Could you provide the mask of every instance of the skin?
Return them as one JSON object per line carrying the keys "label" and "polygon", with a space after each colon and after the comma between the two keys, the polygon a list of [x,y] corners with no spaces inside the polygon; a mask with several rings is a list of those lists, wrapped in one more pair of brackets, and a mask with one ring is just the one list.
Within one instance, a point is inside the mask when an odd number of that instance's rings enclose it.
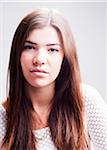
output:
{"label": "skin", "polygon": [[[26,80],[26,89],[27,93],[31,100],[35,111],[37,116],[36,115],[36,119],[38,115],[38,127],[36,124],[36,128],[40,128],[44,127],[46,125],[47,119],[49,112],[51,100],[54,94],[55,80],[57,77],[60,71],[62,62],[63,61],[64,53],[62,47],[60,38],[57,32],[53,27],[49,26],[41,29],[35,29],[31,32],[30,33],[25,43],[23,52],[22,52],[20,60],[23,74]],[[36,101],[35,99],[36,96]]]}

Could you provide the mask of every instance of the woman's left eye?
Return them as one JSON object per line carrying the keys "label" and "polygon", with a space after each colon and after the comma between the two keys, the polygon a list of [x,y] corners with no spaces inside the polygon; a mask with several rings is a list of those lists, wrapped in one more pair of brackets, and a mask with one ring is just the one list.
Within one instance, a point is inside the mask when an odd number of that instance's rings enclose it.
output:
{"label": "woman's left eye", "polygon": [[60,50],[53,48],[51,48],[47,51],[54,52],[58,52]]}

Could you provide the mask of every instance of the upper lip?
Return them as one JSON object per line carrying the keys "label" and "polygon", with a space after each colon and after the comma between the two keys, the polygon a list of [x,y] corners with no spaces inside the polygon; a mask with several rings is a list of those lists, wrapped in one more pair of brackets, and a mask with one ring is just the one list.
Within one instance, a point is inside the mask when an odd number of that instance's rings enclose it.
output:
{"label": "upper lip", "polygon": [[40,69],[31,69],[30,72],[38,72],[45,73],[49,73],[47,71]]}

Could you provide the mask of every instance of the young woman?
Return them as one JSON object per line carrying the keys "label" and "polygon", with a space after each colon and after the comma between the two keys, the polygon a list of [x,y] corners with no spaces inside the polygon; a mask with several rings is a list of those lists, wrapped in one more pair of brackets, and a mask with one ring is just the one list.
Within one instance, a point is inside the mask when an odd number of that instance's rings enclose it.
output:
{"label": "young woman", "polygon": [[67,20],[58,12],[54,10],[43,9],[39,9],[27,15],[20,23],[15,33],[12,44],[9,65],[9,91],[7,99],[0,106],[0,133],[1,149],[6,150],[85,150],[92,149],[92,143],[95,150],[107,150],[107,128],[106,105],[96,90],[89,86],[82,84],[81,81],[78,60],[75,44]]}

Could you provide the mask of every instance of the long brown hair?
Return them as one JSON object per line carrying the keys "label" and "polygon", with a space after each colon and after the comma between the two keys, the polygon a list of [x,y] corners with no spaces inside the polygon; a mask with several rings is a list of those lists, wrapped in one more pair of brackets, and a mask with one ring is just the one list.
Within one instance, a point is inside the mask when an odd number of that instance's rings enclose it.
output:
{"label": "long brown hair", "polygon": [[82,96],[80,88],[80,83],[81,83],[79,67],[75,43],[73,39],[71,31],[66,19],[58,12],[54,10],[43,9],[39,9],[27,15],[21,22],[15,32],[11,48],[10,58],[8,70],[9,70],[9,92],[7,100],[7,125],[6,132],[5,136],[3,140],[3,147],[9,150],[32,150],[36,149],[35,142],[36,144],[36,140],[32,132],[32,125],[30,120],[31,116],[30,110],[32,109],[31,101],[27,96],[25,91],[24,78],[21,67],[20,60],[21,53],[22,53],[25,41],[29,34],[33,29],[40,29],[47,26],[51,26],[54,27],[60,36],[64,50],[65,55],[62,63],[61,70],[56,80],[55,87],[55,94],[53,98],[52,108],[51,109],[48,120],[48,124],[50,129],[52,139],[54,143],[58,150],[87,150],[87,144],[85,135],[84,130],[84,116],[83,114],[84,108]]}

